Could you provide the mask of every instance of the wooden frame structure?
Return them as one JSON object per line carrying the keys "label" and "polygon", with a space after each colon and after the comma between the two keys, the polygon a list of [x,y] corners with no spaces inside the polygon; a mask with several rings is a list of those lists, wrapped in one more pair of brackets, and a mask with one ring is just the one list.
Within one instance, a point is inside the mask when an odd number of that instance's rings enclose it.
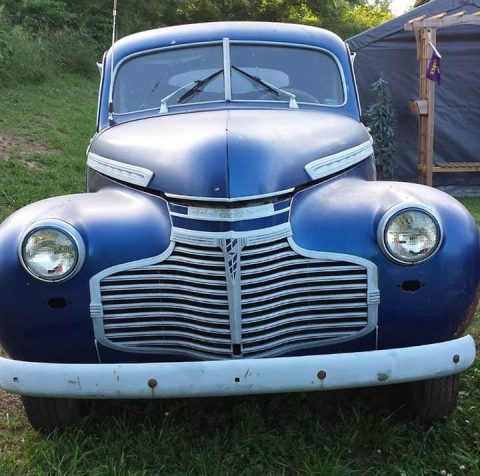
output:
{"label": "wooden frame structure", "polygon": [[480,162],[455,162],[440,164],[435,164],[433,159],[435,96],[435,83],[426,77],[427,66],[436,45],[436,35],[437,29],[465,24],[472,25],[480,25],[480,10],[473,14],[466,14],[462,11],[451,15],[441,13],[431,17],[422,16],[409,20],[404,26],[405,31],[414,31],[417,49],[417,59],[419,60],[420,68],[419,99],[410,101],[410,109],[419,117],[419,138],[418,171],[419,182],[431,186],[433,182],[433,173],[446,172],[480,172]]}

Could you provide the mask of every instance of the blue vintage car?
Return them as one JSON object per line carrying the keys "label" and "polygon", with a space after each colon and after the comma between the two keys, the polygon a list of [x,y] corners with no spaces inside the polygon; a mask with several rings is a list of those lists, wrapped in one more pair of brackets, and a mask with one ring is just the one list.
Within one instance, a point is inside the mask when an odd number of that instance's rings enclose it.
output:
{"label": "blue vintage car", "polygon": [[362,123],[350,53],[342,40],[328,31],[307,26],[261,23],[214,23],[164,28],[132,35],[118,41],[103,59],[96,133],[88,147],[87,193],[46,199],[15,212],[0,227],[0,344],[10,358],[0,358],[0,387],[21,396],[32,426],[45,430],[74,419],[84,399],[193,397],[321,390],[402,383],[409,408],[418,416],[430,420],[447,414],[455,408],[460,374],[475,361],[473,337],[463,334],[476,309],[479,293],[480,262],[479,235],[474,220],[461,204],[441,191],[414,184],[376,181],[372,139]]}

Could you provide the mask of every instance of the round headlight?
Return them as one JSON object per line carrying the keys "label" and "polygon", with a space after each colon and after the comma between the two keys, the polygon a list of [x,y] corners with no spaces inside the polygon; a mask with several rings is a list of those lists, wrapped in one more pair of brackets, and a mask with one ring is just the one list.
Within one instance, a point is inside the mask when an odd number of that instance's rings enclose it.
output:
{"label": "round headlight", "polygon": [[84,253],[83,248],[83,242],[74,228],[63,223],[61,227],[45,225],[44,226],[38,225],[26,234],[21,247],[21,258],[25,268],[35,277],[41,280],[50,281],[61,281],[73,276],[80,267],[82,263]]}
{"label": "round headlight", "polygon": [[441,239],[441,229],[439,223],[432,213],[426,210],[417,208],[405,208],[395,213],[391,214],[382,221],[379,228],[379,239],[380,245],[389,257],[399,262],[406,264],[412,264],[421,262],[432,256],[439,247]]}

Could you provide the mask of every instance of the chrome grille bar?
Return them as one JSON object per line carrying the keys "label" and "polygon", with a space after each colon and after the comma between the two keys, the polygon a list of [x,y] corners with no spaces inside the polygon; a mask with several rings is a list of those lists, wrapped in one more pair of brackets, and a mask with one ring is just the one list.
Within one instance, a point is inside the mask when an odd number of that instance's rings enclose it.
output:
{"label": "chrome grille bar", "polygon": [[215,359],[276,356],[306,347],[316,347],[359,337],[375,328],[379,293],[376,287],[376,268],[372,263],[357,257],[316,252],[301,249],[280,229],[270,233],[265,231],[245,238],[214,237],[207,234],[182,232],[173,234],[175,241],[163,256],[136,263],[121,265],[101,273],[90,288],[98,295],[98,305],[92,297],[92,315],[97,339],[108,346],[133,352],[181,354],[203,359]]}

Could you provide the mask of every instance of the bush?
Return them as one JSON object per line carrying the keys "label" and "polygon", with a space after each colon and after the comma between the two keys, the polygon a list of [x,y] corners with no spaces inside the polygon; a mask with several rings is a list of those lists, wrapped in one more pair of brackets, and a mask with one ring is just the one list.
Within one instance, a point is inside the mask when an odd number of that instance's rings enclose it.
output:
{"label": "bush", "polygon": [[59,0],[4,0],[8,15],[13,24],[21,25],[28,31],[37,33],[47,30],[68,28],[75,25],[75,15],[69,12],[67,4],[63,1]]}
{"label": "bush", "polygon": [[12,27],[6,19],[3,8],[0,11],[0,84],[2,86],[20,83],[36,82],[44,80],[50,75],[55,63],[52,60],[49,44],[40,37],[34,37],[25,31],[22,27],[18,26]]}
{"label": "bush", "polygon": [[21,26],[12,26],[5,14],[4,8],[0,6],[0,86],[7,86],[11,85],[45,81],[53,74],[59,74],[59,70],[84,74],[95,74],[96,70],[95,64],[101,55],[101,51],[94,39],[84,32],[65,29],[50,32],[46,30],[40,33],[31,33]]}
{"label": "bush", "polygon": [[96,62],[101,60],[101,51],[99,51],[98,45],[88,34],[77,31],[61,30],[52,33],[47,37],[48,49],[57,66],[65,71],[83,74],[92,74],[97,71]]}
{"label": "bush", "polygon": [[374,140],[374,148],[378,175],[380,179],[393,179],[395,174],[395,165],[394,158],[396,150],[395,130],[396,118],[396,113],[392,101],[390,90],[387,81],[381,76],[376,82],[372,84],[372,90],[376,98],[376,102],[370,105],[365,114],[367,120],[367,124],[370,128],[372,136]]}

